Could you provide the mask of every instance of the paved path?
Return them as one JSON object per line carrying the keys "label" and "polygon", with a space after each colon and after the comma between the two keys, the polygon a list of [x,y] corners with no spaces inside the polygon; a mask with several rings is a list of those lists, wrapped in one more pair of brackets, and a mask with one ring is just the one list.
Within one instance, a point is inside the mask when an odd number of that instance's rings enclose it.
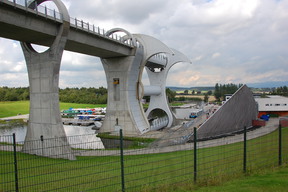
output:
{"label": "paved path", "polygon": [[23,115],[12,116],[10,117],[0,118],[0,120],[8,120],[17,119],[21,119],[28,120],[29,118],[29,114],[25,114]]}
{"label": "paved path", "polygon": [[[187,143],[185,144],[168,146],[164,147],[148,148],[133,150],[124,150],[124,154],[127,155],[151,154],[156,153],[164,153],[176,151],[188,150],[192,150],[193,148],[193,143]],[[230,136],[206,141],[202,141],[198,142],[198,148],[204,148],[218,146],[235,143],[243,141],[243,134],[237,134],[239,135]],[[248,140],[256,138],[265,135],[274,131],[278,128],[279,123],[279,119],[277,118],[272,118],[267,122],[266,126],[254,130],[247,133],[247,138]],[[89,151],[88,150],[84,151],[77,151],[76,155],[83,156],[104,156],[119,155],[121,151],[117,150],[93,150]]]}
{"label": "paved path", "polygon": [[[164,153],[176,151],[188,150],[192,150],[193,148],[193,143],[184,143],[186,144],[181,144],[161,147],[145,148],[141,149],[129,150],[124,150],[124,154],[127,155],[151,154],[156,153]],[[235,143],[243,141],[243,134],[239,134],[237,135],[224,137],[222,138],[205,141],[198,142],[198,148],[204,148],[218,146]],[[279,123],[279,119],[277,118],[269,118],[271,119],[267,122],[266,126],[254,130],[247,133],[247,139],[249,140],[261,136],[265,135],[274,131],[278,128]],[[121,151],[117,150],[75,150],[74,152],[76,156],[112,156],[119,155]],[[11,151],[13,150],[13,146],[7,145],[0,145],[0,150]],[[22,146],[17,146],[17,151],[21,151]]]}

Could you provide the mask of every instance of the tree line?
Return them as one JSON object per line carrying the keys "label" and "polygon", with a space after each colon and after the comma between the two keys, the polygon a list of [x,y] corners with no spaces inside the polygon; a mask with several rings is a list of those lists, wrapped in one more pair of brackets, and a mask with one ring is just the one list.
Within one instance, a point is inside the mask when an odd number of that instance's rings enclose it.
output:
{"label": "tree line", "polygon": [[[71,88],[59,89],[59,98],[60,102],[78,103],[91,104],[107,104],[107,88],[102,87],[96,88],[87,88],[81,87],[83,88]],[[3,86],[5,87],[0,87],[0,101],[22,101],[30,99],[29,92],[29,87],[19,87],[17,88],[13,87],[9,87]],[[215,83],[214,96],[217,101],[223,100],[226,94],[234,94],[243,84],[236,85],[238,84],[223,84]],[[288,96],[288,89],[286,85],[281,87],[273,88],[270,94],[273,95],[277,95]],[[169,102],[177,101],[181,101],[184,97],[176,98],[176,92],[166,87],[166,94],[168,98]],[[208,101],[208,96],[212,94],[212,90],[208,92],[210,93],[206,93],[204,100]],[[150,97],[147,97],[147,101],[149,102]]]}
{"label": "tree line", "polygon": [[[76,103],[91,104],[107,104],[107,88],[102,87],[96,88],[87,88],[81,87],[83,88],[71,88],[59,89],[59,98],[60,102]],[[13,88],[7,87],[0,87],[0,101],[23,101],[28,100],[30,99],[29,94],[29,87],[17,87],[19,88],[11,87]],[[176,92],[171,90],[167,87],[166,92],[169,102],[171,102],[175,100],[175,98]]]}
{"label": "tree line", "polygon": [[27,87],[11,88],[7,87],[3,86],[5,87],[0,87],[0,101],[19,101],[28,100],[30,99],[29,94],[29,87]]}
{"label": "tree line", "polygon": [[[83,88],[70,88],[60,89],[59,87],[59,98],[60,102],[76,103],[91,104],[107,104],[107,88],[102,87],[96,88],[87,88],[81,87]],[[0,87],[0,101],[23,101],[28,100],[30,99],[29,94],[29,87],[17,87],[19,88],[11,87],[13,88],[7,87]],[[167,87],[166,92],[169,102],[171,102],[175,100],[175,98],[176,92],[171,90]]]}
{"label": "tree line", "polygon": [[[59,89],[59,98],[60,102],[78,103],[91,104],[106,104],[107,102],[107,89],[103,87],[98,87],[100,88],[71,88]],[[17,87],[19,88],[11,87],[13,88],[7,87],[0,87],[0,101],[23,101],[28,100],[30,99],[29,92],[29,87]]]}
{"label": "tree line", "polygon": [[288,96],[288,90],[287,86],[280,86],[282,87],[273,88],[271,92],[269,93],[272,95],[277,95]]}
{"label": "tree line", "polygon": [[60,89],[59,92],[59,98],[60,102],[76,103],[91,104],[107,104],[107,89],[103,87],[95,88],[89,87],[91,88],[87,88],[81,87],[83,88],[70,88]]}
{"label": "tree line", "polygon": [[225,94],[233,94],[244,84],[238,84],[240,85],[229,83],[231,84],[220,84],[216,83],[215,85],[214,96],[217,101],[219,101],[224,100]]}

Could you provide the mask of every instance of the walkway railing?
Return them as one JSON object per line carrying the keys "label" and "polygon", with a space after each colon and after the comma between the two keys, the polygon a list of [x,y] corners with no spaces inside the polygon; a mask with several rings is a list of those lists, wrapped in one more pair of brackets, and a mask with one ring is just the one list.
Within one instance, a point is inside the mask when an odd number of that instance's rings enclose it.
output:
{"label": "walkway railing", "polygon": [[[0,3],[5,3],[20,9],[28,10],[33,13],[58,22],[62,22],[63,21],[63,17],[61,13],[60,13],[54,9],[50,9],[45,6],[39,5],[35,9],[31,9],[27,6],[29,6],[29,0],[0,0]],[[107,37],[106,35],[106,31],[88,22],[84,22],[83,20],[75,18],[70,17],[70,26],[91,33],[95,35],[101,36],[130,47],[132,47],[132,42],[128,40],[129,41],[123,41],[122,37],[116,34],[112,34],[111,36]]]}
{"label": "walkway railing", "polygon": [[151,130],[156,130],[166,127],[168,124],[169,120],[167,116],[163,117],[161,117],[153,120],[150,126],[151,128]]}

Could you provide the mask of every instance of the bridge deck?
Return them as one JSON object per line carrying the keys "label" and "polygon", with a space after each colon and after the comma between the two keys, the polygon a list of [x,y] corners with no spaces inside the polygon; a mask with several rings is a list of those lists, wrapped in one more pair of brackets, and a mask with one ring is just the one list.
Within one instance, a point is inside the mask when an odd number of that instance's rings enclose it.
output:
{"label": "bridge deck", "polygon": [[[6,0],[0,0],[0,37],[46,46],[50,46],[53,42],[58,32],[59,28],[63,21],[57,17],[54,17],[26,7]],[[104,35],[105,31],[88,24],[82,21],[78,23],[78,20],[72,19],[71,20],[76,22],[70,24],[70,30],[65,50],[103,58],[104,58],[134,55],[134,50],[132,46],[121,41],[119,37],[107,37]]]}

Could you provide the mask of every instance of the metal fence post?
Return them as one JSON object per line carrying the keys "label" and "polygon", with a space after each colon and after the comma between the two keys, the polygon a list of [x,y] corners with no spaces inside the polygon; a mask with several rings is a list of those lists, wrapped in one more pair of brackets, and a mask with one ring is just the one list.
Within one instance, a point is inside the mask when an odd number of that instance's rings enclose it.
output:
{"label": "metal fence post", "polygon": [[122,192],[125,192],[125,185],[124,170],[124,160],[123,145],[123,133],[121,128],[120,130],[120,153],[121,159],[120,157],[121,165],[121,180]]}
{"label": "metal fence post", "polygon": [[278,161],[279,166],[283,165],[282,164],[282,127],[280,123],[279,125],[279,146],[278,144],[279,148]]}
{"label": "metal fence post", "polygon": [[25,0],[25,8],[26,12],[28,8],[28,4],[27,0]]}
{"label": "metal fence post", "polygon": [[14,132],[13,135],[13,150],[14,154],[13,152],[14,156],[14,166],[15,182],[15,191],[17,192],[19,191],[18,178],[18,172],[17,159],[17,155],[16,151],[17,153],[16,146],[16,136]]}
{"label": "metal fence post", "polygon": [[56,21],[56,12],[55,8],[53,12],[54,16],[54,20]]}
{"label": "metal fence post", "polygon": [[37,15],[38,15],[39,11],[38,13],[38,5],[36,1],[35,2],[35,7]]}
{"label": "metal fence post", "polygon": [[42,156],[44,156],[44,139],[43,135],[40,136],[41,146]]}
{"label": "metal fence post", "polygon": [[45,4],[45,16],[47,19],[47,8]]}
{"label": "metal fence post", "polygon": [[194,127],[194,182],[198,181],[197,180],[197,129],[198,128]]}
{"label": "metal fence post", "polygon": [[245,125],[244,128],[244,146],[243,161],[243,170],[245,174],[247,170],[247,129]]}

